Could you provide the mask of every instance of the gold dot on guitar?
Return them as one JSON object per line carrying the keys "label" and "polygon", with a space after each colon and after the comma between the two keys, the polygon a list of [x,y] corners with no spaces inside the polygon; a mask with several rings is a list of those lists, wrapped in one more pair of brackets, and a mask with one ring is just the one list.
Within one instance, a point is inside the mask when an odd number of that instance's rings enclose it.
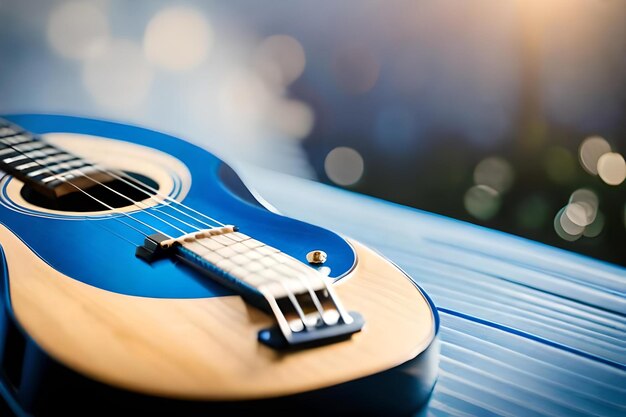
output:
{"label": "gold dot on guitar", "polygon": [[309,252],[306,257],[308,262],[312,264],[321,264],[325,263],[327,259],[327,254],[323,251],[319,250],[315,250],[310,252]]}

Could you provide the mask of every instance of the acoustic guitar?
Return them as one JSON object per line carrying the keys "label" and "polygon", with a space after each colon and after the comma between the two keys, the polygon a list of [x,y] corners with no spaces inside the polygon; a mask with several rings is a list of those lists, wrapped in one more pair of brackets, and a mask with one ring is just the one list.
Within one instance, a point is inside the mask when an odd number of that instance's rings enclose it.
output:
{"label": "acoustic guitar", "polygon": [[0,168],[6,173],[0,181],[0,236],[2,273],[0,279],[0,392],[8,410],[18,415],[60,415],[126,411],[174,415],[305,414],[409,414],[423,407],[436,381],[438,358],[438,315],[427,295],[394,264],[361,244],[314,225],[281,216],[249,191],[233,170],[209,152],[177,138],[141,128],[82,118],[42,115],[20,115],[0,119]]}

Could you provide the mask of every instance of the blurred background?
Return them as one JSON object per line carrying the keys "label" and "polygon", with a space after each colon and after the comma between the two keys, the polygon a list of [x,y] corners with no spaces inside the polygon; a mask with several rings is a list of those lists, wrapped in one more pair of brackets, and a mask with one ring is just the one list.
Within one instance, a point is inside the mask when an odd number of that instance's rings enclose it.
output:
{"label": "blurred background", "polygon": [[262,167],[318,181],[504,231],[626,266],[626,3],[622,0],[543,0],[287,1],[66,1],[0,0],[0,113],[45,112],[113,119],[164,131],[206,147],[236,167]]}

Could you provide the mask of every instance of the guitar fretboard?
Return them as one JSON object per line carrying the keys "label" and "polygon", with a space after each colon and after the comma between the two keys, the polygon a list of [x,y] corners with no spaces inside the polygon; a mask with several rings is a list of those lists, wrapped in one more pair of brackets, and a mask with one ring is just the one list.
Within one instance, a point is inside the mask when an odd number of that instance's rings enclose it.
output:
{"label": "guitar fretboard", "polygon": [[183,251],[187,250],[195,257],[196,261],[213,265],[238,280],[240,284],[246,285],[258,291],[269,291],[275,298],[282,298],[288,296],[289,292],[296,295],[324,289],[323,275],[286,254],[272,247],[239,232],[232,232],[226,234],[207,237],[191,242],[186,242],[182,244]]}
{"label": "guitar fretboard", "polygon": [[13,176],[49,198],[56,198],[60,196],[96,185],[96,181],[105,182],[112,180],[110,176],[100,170],[91,163],[78,156],[63,150],[45,141],[39,137],[3,119],[0,119],[0,169]]}

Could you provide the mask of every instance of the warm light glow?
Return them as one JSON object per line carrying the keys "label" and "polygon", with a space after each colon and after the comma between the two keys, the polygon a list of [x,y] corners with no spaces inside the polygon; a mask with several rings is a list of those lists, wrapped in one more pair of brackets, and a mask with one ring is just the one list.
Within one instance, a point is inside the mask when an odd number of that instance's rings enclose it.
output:
{"label": "warm light glow", "polygon": [[143,46],[145,55],[150,61],[167,70],[176,71],[188,70],[199,66],[206,58],[213,43],[213,34],[210,26],[206,19],[201,13],[189,8],[181,7],[173,7],[162,10],[150,20],[145,32]]}
{"label": "warm light glow", "polygon": [[581,144],[579,150],[579,156],[581,164],[586,171],[597,176],[598,173],[597,168],[598,161],[602,155],[611,151],[611,148],[608,142],[603,138],[599,136],[592,136],[585,139]]}
{"label": "warm light glow", "polygon": [[96,102],[105,107],[118,111],[122,111],[134,108],[141,104],[148,94],[152,81],[153,75],[150,67],[143,57],[139,46],[132,42],[124,40],[117,40],[110,43],[103,53],[86,61],[82,73],[83,83]]}
{"label": "warm light glow", "polygon": [[569,241],[573,241],[583,236],[592,238],[597,236],[601,233],[604,226],[604,216],[598,211],[599,201],[595,192],[589,189],[582,188],[575,191],[570,195],[569,203],[561,209],[555,218],[555,229],[558,235],[562,238]]}
{"label": "warm light glow", "polygon": [[481,161],[476,167],[474,171],[474,182],[479,185],[486,185],[501,193],[507,191],[513,183],[514,177],[514,172],[510,163],[504,159],[499,157],[490,157]]}
{"label": "warm light glow", "polygon": [[606,153],[599,158],[597,166],[597,170],[600,177],[604,182],[610,185],[620,185],[626,178],[626,163],[622,155],[618,153],[610,152],[611,153]]}
{"label": "warm light glow", "polygon": [[354,184],[361,178],[364,170],[364,164],[363,159],[357,151],[348,147],[338,147],[330,151],[326,157],[324,165],[326,174],[334,183],[345,186]]}
{"label": "warm light glow", "polygon": [[220,123],[228,127],[229,133],[254,138],[263,137],[259,130],[266,124],[267,112],[274,98],[271,92],[263,81],[255,72],[234,69],[221,80],[214,93],[217,100],[217,109]]}
{"label": "warm light glow", "polygon": [[314,117],[313,110],[305,102],[287,99],[278,99],[272,107],[271,116],[271,123],[277,130],[288,138],[301,139],[309,135],[313,127],[314,121]]}
{"label": "warm light glow", "polygon": [[598,208],[598,199],[595,193],[588,189],[577,189],[570,197],[569,203],[566,207],[565,213],[569,220],[579,226],[584,227],[590,225],[595,219]]}
{"label": "warm light glow", "polygon": [[560,222],[561,226],[566,233],[573,236],[582,234],[585,228],[573,222],[567,214],[567,206],[565,210],[560,217]]}
{"label": "warm light glow", "polygon": [[584,227],[591,223],[596,213],[589,210],[588,207],[580,203],[571,203],[566,206],[565,214],[570,221],[580,227]]}
{"label": "warm light glow", "polygon": [[498,191],[486,185],[475,185],[466,192],[464,198],[464,204],[465,208],[470,215],[481,220],[487,220],[493,217],[498,212],[501,203]]}
{"label": "warm light glow", "polygon": [[274,35],[267,38],[261,43],[256,51],[255,62],[255,66],[260,74],[267,82],[285,87],[300,77],[304,70],[306,62],[305,52],[301,44],[293,37],[286,35]]}
{"label": "warm light glow", "polygon": [[53,9],[48,21],[47,32],[47,39],[55,51],[61,55],[69,58],[82,59],[93,57],[103,52],[109,39],[109,28],[105,12],[99,7],[98,3],[83,1],[72,1],[61,4]]}

